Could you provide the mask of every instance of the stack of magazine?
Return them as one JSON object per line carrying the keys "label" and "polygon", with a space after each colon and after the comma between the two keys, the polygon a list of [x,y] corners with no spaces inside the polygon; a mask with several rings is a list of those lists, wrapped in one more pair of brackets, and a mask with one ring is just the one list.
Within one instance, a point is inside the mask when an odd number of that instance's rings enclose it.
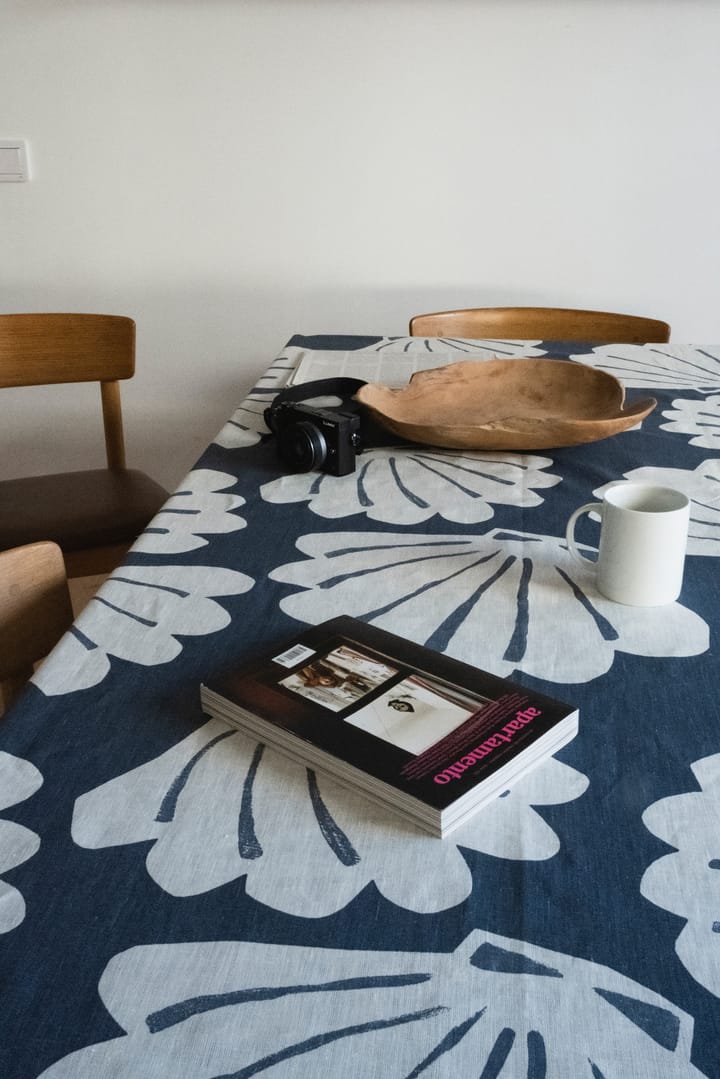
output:
{"label": "stack of magazine", "polygon": [[577,709],[345,615],[301,632],[290,641],[244,667],[227,672],[200,686],[203,711],[240,729],[304,765],[319,770],[437,836],[444,837],[576,735],[578,727]]}

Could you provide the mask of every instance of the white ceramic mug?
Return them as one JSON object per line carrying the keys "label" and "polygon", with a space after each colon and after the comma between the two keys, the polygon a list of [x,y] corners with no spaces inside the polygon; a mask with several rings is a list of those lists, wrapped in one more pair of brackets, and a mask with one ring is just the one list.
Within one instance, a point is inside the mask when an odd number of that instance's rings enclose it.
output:
{"label": "white ceramic mug", "polygon": [[578,549],[574,536],[576,522],[583,513],[597,512],[601,518],[600,545],[596,564],[598,589],[609,599],[626,605],[655,606],[675,602],[681,590],[687,541],[690,502],[683,493],[672,488],[628,481],[620,481],[606,488],[602,502],[584,504],[572,514],[567,525],[566,536],[569,549],[574,557],[583,562],[591,562]]}

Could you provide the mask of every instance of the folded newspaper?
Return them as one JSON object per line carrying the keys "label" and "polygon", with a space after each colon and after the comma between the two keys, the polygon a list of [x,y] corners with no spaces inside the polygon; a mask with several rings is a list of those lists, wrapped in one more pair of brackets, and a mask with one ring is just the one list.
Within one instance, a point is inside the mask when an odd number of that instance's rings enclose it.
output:
{"label": "folded newspaper", "polygon": [[391,387],[406,386],[414,372],[446,366],[458,358],[444,352],[387,350],[379,351],[333,351],[309,350],[302,354],[298,364],[288,379],[288,385],[299,385],[325,378],[352,377],[369,382],[378,382]]}

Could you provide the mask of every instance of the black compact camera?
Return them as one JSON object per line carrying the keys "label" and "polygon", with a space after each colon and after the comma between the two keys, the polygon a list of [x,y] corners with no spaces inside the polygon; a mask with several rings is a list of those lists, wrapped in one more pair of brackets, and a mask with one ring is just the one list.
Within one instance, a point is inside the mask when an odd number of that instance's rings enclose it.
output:
{"label": "black compact camera", "polygon": [[275,403],[264,412],[265,422],[275,436],[278,454],[285,465],[291,472],[304,472],[320,470],[332,475],[341,476],[352,473],[355,469],[355,456],[362,451],[360,431],[360,418],[357,412],[336,408],[322,408],[286,400]]}

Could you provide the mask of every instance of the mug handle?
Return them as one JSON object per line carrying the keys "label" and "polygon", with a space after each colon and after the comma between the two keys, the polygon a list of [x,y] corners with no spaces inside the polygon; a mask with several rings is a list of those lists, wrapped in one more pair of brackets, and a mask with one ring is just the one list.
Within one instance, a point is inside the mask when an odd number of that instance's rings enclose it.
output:
{"label": "mug handle", "polygon": [[581,515],[595,511],[602,517],[603,503],[595,502],[593,503],[588,503],[578,508],[571,516],[568,522],[566,530],[566,539],[570,552],[577,561],[584,562],[589,562],[594,564],[594,560],[583,555],[577,546],[574,536],[576,522]]}

